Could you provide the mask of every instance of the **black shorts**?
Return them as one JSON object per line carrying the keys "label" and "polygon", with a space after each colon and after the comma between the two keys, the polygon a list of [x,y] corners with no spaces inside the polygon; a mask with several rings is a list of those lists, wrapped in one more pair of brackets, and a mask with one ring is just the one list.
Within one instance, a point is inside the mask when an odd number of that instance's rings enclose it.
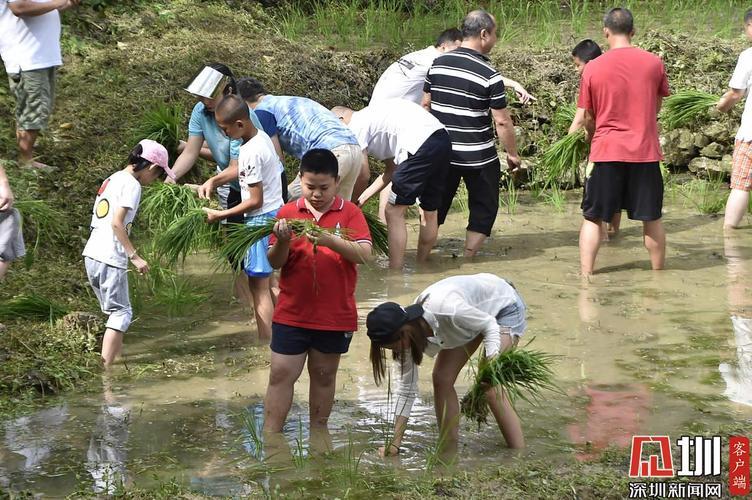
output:
{"label": "black shorts", "polygon": [[389,199],[391,204],[412,206],[419,197],[421,209],[428,211],[437,210],[441,205],[443,191],[445,187],[447,173],[449,169],[452,150],[452,143],[448,133],[443,128],[430,135],[415,153],[411,155],[397,167],[392,177],[392,191],[396,196]]}
{"label": "black shorts", "polygon": [[467,230],[490,236],[499,208],[499,202],[500,164],[498,160],[481,169],[468,170],[450,167],[447,178],[441,206],[438,215],[439,226],[444,223],[448,212],[451,207],[453,199],[459,186],[460,180],[464,179],[468,194],[469,218]]}
{"label": "black shorts", "polygon": [[[241,203],[242,199],[241,192],[230,187],[227,199],[227,208],[229,209],[234,207]],[[236,215],[231,216],[226,219],[228,223],[235,223],[242,224],[244,221],[244,215],[245,214],[241,213]]]}
{"label": "black shorts", "polygon": [[615,162],[596,162],[590,176],[586,182],[582,204],[583,215],[585,219],[593,221],[602,220],[611,220],[614,214],[626,208],[629,219],[643,221],[652,221],[661,219],[664,188],[659,162],[637,163]]}
{"label": "black shorts", "polygon": [[312,348],[322,353],[331,354],[342,354],[347,352],[352,338],[352,332],[316,330],[280,324],[273,321],[272,328],[271,350],[275,353],[289,355],[297,355],[307,352]]}

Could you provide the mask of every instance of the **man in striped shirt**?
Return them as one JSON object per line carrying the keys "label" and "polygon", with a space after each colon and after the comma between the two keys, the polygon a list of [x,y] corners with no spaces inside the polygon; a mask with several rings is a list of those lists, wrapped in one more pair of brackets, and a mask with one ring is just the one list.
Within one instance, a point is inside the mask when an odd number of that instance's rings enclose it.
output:
{"label": "man in striped shirt", "polygon": [[500,164],[495,144],[492,123],[507,152],[507,163],[510,170],[515,171],[520,167],[512,119],[506,107],[505,87],[500,74],[491,66],[487,55],[496,43],[496,22],[493,16],[484,10],[474,10],[466,16],[462,24],[463,42],[461,47],[437,58],[427,74],[422,105],[444,124],[452,140],[453,150],[450,171],[439,211],[439,225],[444,222],[461,179],[466,183],[470,211],[464,253],[466,257],[474,256],[490,234],[498,211]]}

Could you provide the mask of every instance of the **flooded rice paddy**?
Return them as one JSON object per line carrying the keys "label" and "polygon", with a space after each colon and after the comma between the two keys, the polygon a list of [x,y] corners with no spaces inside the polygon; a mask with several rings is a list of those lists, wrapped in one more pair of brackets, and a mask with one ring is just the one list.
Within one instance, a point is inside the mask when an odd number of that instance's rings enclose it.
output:
{"label": "flooded rice paddy", "polygon": [[[442,232],[436,260],[426,268],[393,274],[381,262],[361,267],[358,294],[361,322],[370,308],[387,299],[407,304],[430,283],[448,275],[493,272],[514,282],[529,305],[528,334],[533,347],[560,356],[555,368],[562,393],[550,393],[538,407],[522,402],[518,405],[528,445],[522,452],[508,451],[496,426],[462,422],[459,469],[490,463],[501,465],[525,457],[546,458],[554,462],[597,457],[608,445],[627,446],[633,434],[677,434],[681,431],[708,431],[752,416],[752,235],[746,230],[724,239],[721,219],[669,205],[664,216],[669,238],[667,271],[651,273],[638,224],[626,221],[620,236],[603,246],[597,261],[598,274],[587,284],[578,277],[578,230],[581,218],[574,202],[559,212],[541,203],[518,205],[516,215],[499,214],[494,238],[487,243],[483,255],[470,262],[452,255],[461,254],[464,215],[455,213]],[[391,412],[386,389],[374,386],[368,359],[368,340],[362,328],[354,337],[349,353],[342,358],[329,435],[309,435],[307,423],[307,377],[304,370],[283,437],[276,443],[262,443],[255,434],[263,419],[262,402],[268,375],[268,347],[257,345],[249,313],[230,301],[229,276],[210,276],[210,266],[197,258],[186,267],[212,290],[212,298],[187,318],[167,319],[151,308],[134,324],[125,341],[126,363],[99,393],[63,395],[36,413],[0,423],[0,486],[58,498],[77,491],[113,493],[120,483],[144,486],[171,477],[199,492],[212,495],[253,495],[304,487],[308,490],[337,495],[359,470],[396,476],[414,474],[432,467],[436,437],[430,378],[432,359],[425,360],[421,373],[421,397],[413,410],[402,457],[384,462],[374,450],[382,442]],[[470,384],[469,376],[460,375],[458,393],[463,394]]]}

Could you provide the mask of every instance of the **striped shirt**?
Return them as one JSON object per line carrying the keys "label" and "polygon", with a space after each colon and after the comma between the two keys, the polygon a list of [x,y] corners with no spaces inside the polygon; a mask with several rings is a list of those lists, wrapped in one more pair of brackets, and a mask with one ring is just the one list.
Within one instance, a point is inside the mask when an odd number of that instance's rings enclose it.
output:
{"label": "striped shirt", "polygon": [[506,109],[506,99],[505,88],[500,73],[489,64],[489,58],[473,49],[461,47],[437,58],[428,72],[423,91],[431,94],[431,112],[445,125],[453,144],[452,166],[461,169],[479,169],[499,163],[494,137],[494,130],[489,109]]}

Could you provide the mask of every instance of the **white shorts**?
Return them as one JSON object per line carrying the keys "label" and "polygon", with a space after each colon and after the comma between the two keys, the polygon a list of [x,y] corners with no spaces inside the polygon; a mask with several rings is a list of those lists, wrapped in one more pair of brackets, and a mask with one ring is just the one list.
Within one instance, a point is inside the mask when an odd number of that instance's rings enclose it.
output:
{"label": "white shorts", "polygon": [[100,304],[102,312],[109,316],[105,327],[122,332],[126,332],[132,320],[132,308],[130,302],[127,274],[127,270],[115,267],[84,256],[87,275],[91,286]]}
{"label": "white shorts", "polygon": [[0,211],[0,261],[9,262],[25,256],[25,249],[21,227],[21,214],[14,208],[8,211]]}
{"label": "white shorts", "polygon": [[[338,194],[347,201],[351,199],[355,184],[359,176],[362,164],[363,152],[359,145],[352,144],[348,144],[332,148],[332,152],[338,160],[338,173],[340,180]],[[289,200],[293,201],[300,198],[302,194],[300,175],[299,173],[288,187]]]}

